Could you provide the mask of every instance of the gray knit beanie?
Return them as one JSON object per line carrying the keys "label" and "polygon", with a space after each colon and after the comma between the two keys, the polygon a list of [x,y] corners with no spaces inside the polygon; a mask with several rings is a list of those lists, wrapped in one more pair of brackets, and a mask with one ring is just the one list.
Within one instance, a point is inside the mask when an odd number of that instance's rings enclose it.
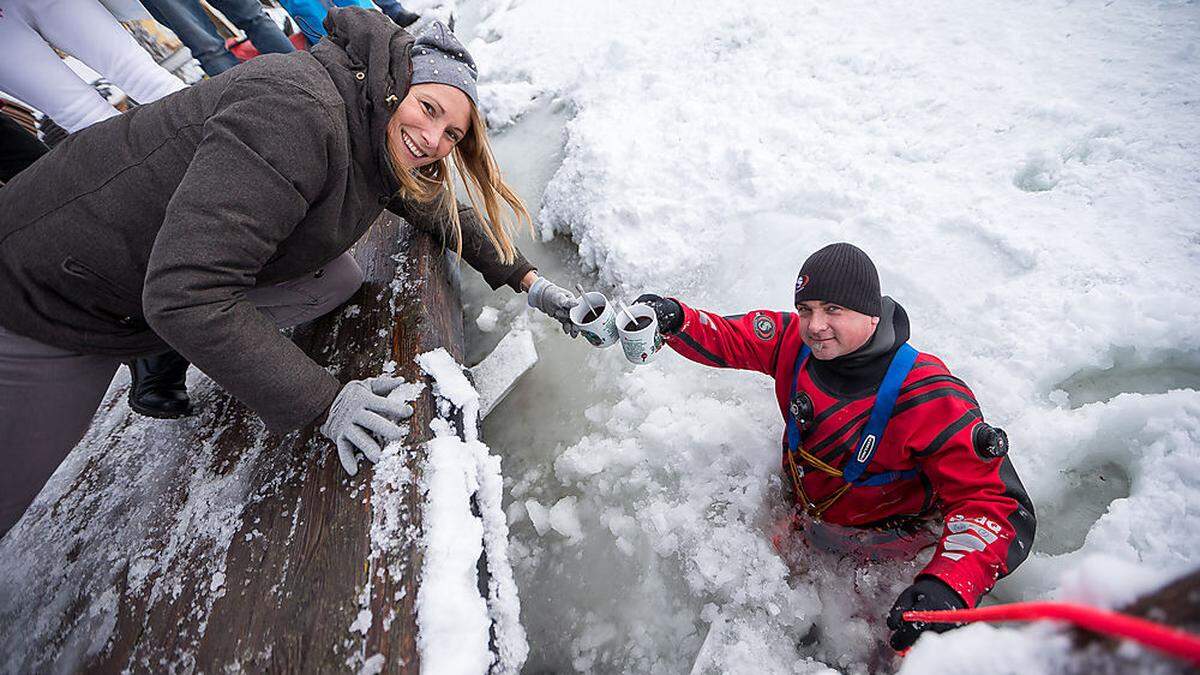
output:
{"label": "gray knit beanie", "polygon": [[795,287],[795,301],[797,305],[802,301],[814,300],[834,303],[846,308],[871,316],[881,316],[881,293],[879,277],[875,266],[865,252],[850,243],[834,243],[812,254],[802,265]]}
{"label": "gray knit beanie", "polygon": [[471,56],[450,30],[441,22],[433,21],[416,37],[412,50],[412,73],[411,84],[438,83],[456,87],[465,93],[477,108],[479,104],[476,90],[477,68]]}

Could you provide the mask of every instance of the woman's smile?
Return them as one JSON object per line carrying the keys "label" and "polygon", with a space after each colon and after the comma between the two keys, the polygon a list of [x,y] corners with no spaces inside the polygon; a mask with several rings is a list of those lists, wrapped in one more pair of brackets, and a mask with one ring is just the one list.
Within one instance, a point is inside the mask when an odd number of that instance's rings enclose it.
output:
{"label": "woman's smile", "polygon": [[401,135],[402,139],[407,150],[417,159],[424,159],[428,157],[427,153],[421,151],[412,137],[407,132],[402,130]]}

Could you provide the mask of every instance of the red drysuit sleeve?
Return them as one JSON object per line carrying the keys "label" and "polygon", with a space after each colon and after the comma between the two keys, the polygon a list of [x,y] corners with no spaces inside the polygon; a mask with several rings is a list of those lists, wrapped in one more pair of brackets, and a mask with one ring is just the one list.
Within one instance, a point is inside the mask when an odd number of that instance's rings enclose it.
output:
{"label": "red drysuit sleeve", "polygon": [[684,357],[708,366],[758,371],[773,376],[781,342],[787,326],[794,319],[794,315],[768,310],[759,310],[740,315],[723,316],[696,309],[676,300],[683,309],[684,319],[681,329],[672,335],[666,336],[666,343]]}
{"label": "red drysuit sleeve", "polygon": [[1032,543],[1035,526],[1033,507],[1008,456],[993,457],[977,449],[975,434],[989,430],[974,404],[960,398],[946,397],[922,405],[936,407],[929,414],[940,422],[922,426],[923,438],[916,439],[916,461],[929,480],[944,517],[943,531],[933,558],[920,574],[938,578],[953,588],[970,607],[974,607],[982,595],[991,590],[997,579],[1011,572],[1026,558]]}

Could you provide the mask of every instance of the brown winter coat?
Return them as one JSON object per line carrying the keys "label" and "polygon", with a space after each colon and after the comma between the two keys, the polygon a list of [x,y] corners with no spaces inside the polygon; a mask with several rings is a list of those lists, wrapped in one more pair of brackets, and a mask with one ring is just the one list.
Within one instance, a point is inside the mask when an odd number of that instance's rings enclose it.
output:
{"label": "brown winter coat", "polygon": [[[149,355],[173,347],[263,418],[270,429],[281,432],[300,427],[325,412],[341,385],[290,342],[244,296],[248,289],[310,274],[347,250],[375,220],[398,186],[384,159],[386,120],[409,86],[411,37],[378,13],[351,9],[330,12],[331,37],[310,52],[263,56],[176,94],[76,133],[0,190],[0,326],[41,342],[77,352],[123,356]],[[504,265],[485,238],[473,209],[462,212],[463,256],[495,288],[507,284],[515,288],[531,266],[522,258]],[[446,218],[397,200],[391,206],[415,225],[441,237]]]}

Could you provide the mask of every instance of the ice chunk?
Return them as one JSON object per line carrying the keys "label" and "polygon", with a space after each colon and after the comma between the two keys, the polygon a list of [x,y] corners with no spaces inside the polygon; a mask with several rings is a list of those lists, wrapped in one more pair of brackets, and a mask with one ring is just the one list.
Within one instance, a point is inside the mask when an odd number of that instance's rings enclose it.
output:
{"label": "ice chunk", "polygon": [[524,503],[525,509],[534,528],[537,532],[539,536],[544,535],[546,531],[550,528],[549,513],[548,509],[535,500],[531,499]]}
{"label": "ice chunk", "polygon": [[531,331],[525,329],[515,329],[510,331],[484,360],[470,370],[479,394],[480,415],[484,417],[514,388],[519,379],[537,363],[538,357]]}
{"label": "ice chunk", "polygon": [[499,317],[499,311],[495,308],[488,306],[484,306],[476,319],[476,325],[482,332],[489,333],[495,330]]}
{"label": "ice chunk", "polygon": [[548,518],[550,526],[556,531],[572,540],[577,540],[583,538],[583,533],[576,509],[576,497],[568,496],[559,500],[549,511]]}

